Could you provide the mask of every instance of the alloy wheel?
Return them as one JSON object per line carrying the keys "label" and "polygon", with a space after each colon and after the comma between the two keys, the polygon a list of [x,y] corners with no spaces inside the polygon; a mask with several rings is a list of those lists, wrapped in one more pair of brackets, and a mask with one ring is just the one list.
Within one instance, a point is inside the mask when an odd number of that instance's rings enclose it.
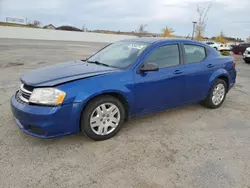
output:
{"label": "alloy wheel", "polygon": [[212,101],[214,105],[219,105],[223,100],[225,96],[225,91],[226,93],[225,88],[225,86],[221,83],[219,83],[219,84],[215,86],[213,92],[212,97]]}
{"label": "alloy wheel", "polygon": [[90,117],[90,125],[93,132],[98,135],[107,135],[114,131],[119,124],[120,120],[120,112],[119,108],[115,105],[111,103],[104,103],[95,108]]}

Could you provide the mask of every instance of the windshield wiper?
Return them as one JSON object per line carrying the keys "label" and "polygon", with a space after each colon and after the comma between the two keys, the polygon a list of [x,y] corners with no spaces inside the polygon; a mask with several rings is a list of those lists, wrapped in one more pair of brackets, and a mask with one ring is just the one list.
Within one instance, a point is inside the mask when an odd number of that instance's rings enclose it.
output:
{"label": "windshield wiper", "polygon": [[106,66],[107,67],[111,67],[109,65],[102,63],[98,61],[89,61],[87,60],[86,62],[95,64],[100,65]]}

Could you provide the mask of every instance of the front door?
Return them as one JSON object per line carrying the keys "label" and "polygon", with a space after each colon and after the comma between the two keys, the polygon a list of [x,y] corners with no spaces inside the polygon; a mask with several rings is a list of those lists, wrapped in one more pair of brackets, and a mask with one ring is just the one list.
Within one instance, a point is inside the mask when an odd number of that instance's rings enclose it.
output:
{"label": "front door", "polygon": [[177,44],[170,44],[166,45],[160,46],[154,48],[145,58],[140,66],[142,66],[147,63],[154,63],[159,67],[159,71],[149,72],[143,72],[135,71],[135,92],[136,110],[137,114],[143,114],[165,109],[166,108],[180,105],[183,101],[183,97],[185,90],[184,67],[181,63],[180,58],[180,46]]}

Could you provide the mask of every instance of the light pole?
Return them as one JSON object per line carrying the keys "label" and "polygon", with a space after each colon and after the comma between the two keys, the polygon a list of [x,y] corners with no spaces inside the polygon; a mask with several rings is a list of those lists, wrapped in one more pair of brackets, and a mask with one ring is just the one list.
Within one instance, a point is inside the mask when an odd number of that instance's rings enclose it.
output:
{"label": "light pole", "polygon": [[198,22],[193,21],[192,24],[193,22],[193,28],[192,37],[192,41],[194,39],[195,27],[197,23]]}

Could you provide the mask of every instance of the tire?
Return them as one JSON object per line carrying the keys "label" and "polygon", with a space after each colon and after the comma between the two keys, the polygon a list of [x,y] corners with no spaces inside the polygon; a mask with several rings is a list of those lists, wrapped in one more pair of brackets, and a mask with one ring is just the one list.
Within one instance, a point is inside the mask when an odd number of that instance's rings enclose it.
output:
{"label": "tire", "polygon": [[249,64],[250,62],[250,61],[245,60],[244,59],[245,63]]}
{"label": "tire", "polygon": [[[213,109],[219,108],[223,103],[226,97],[227,91],[228,90],[227,85],[225,81],[221,79],[217,79],[214,84],[210,90],[208,95],[207,97],[202,103],[205,107]],[[224,87],[224,91],[223,98],[219,97],[218,101],[216,102],[215,103],[213,99],[214,95],[214,91],[216,94],[216,91],[215,91],[218,87],[222,87],[222,86]],[[222,94],[220,95],[219,93],[219,96],[222,96]],[[218,102],[220,103],[217,103]]]}
{"label": "tire", "polygon": [[[86,107],[82,113],[81,120],[81,130],[91,139],[97,141],[105,140],[110,138],[116,135],[119,131],[120,130],[125,119],[125,112],[124,105],[116,98],[110,95],[105,95],[94,99],[88,103]],[[114,111],[112,110],[115,109]]]}

